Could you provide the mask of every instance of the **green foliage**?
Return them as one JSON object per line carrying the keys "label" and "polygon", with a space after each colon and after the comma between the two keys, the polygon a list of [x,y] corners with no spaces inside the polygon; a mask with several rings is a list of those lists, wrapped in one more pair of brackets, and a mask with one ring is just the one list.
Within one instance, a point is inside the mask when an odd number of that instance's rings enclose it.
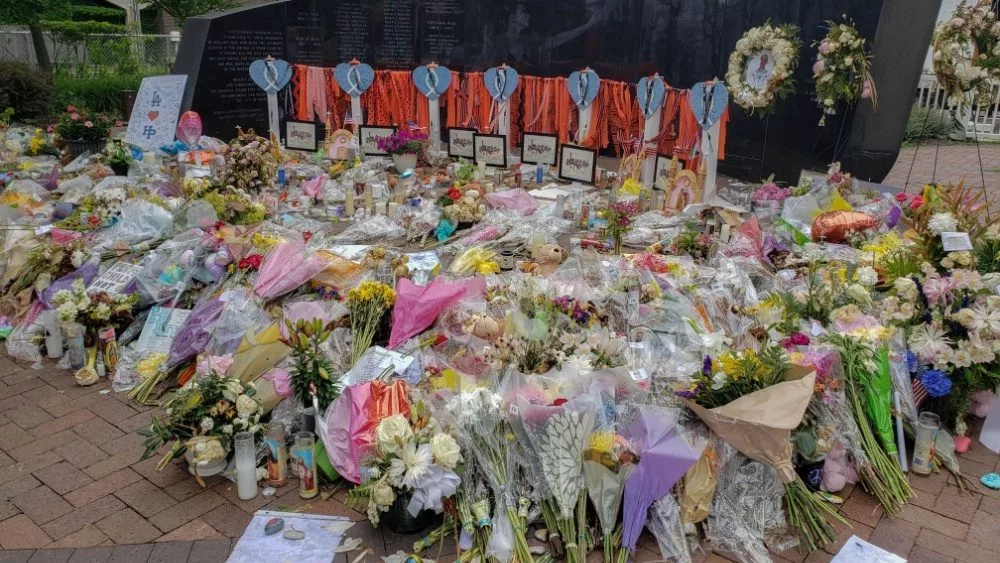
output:
{"label": "green foliage", "polygon": [[46,73],[32,68],[27,64],[19,62],[0,62],[0,107],[4,108],[11,107],[20,120],[35,119],[49,115],[52,107],[53,89],[51,79]]}
{"label": "green foliage", "polygon": [[0,4],[0,25],[26,25],[43,20],[69,20],[72,16],[71,0],[3,0]]}
{"label": "green foliage", "polygon": [[91,19],[100,21],[125,22],[126,13],[122,8],[86,5],[73,5],[71,9],[73,17],[78,20]]}
{"label": "green foliage", "polygon": [[0,114],[0,126],[6,127],[9,126],[16,111],[11,107],[6,107]]}
{"label": "green foliage", "polygon": [[95,111],[106,113],[124,118],[121,105],[121,90],[137,90],[143,77],[141,74],[122,74],[118,75],[91,77],[77,77],[65,75],[57,75],[55,79],[57,103],[58,108],[68,105],[79,105],[87,107]]}
{"label": "green foliage", "polygon": [[973,250],[974,256],[978,271],[982,274],[1000,272],[1000,240],[981,238],[976,244]]}
{"label": "green foliage", "polygon": [[127,31],[124,25],[98,21],[49,21],[47,20],[42,22],[43,29],[54,34],[57,40],[67,42],[79,41],[86,39],[88,35],[121,34]]}
{"label": "green foliage", "polygon": [[334,377],[331,363],[322,350],[322,344],[332,335],[333,323],[323,325],[319,319],[307,320],[300,320],[293,324],[286,319],[285,323],[289,335],[287,343],[292,349],[293,363],[292,374],[292,387],[295,398],[306,405],[312,405],[312,395],[315,394],[318,400],[320,411],[324,410],[340,395],[342,388],[339,378]]}
{"label": "green foliage", "polygon": [[888,282],[893,282],[897,279],[914,275],[920,272],[920,266],[921,260],[917,255],[907,250],[898,250],[882,258],[880,262],[881,269],[883,270]]}
{"label": "green foliage", "polygon": [[930,109],[914,106],[909,116],[904,134],[904,143],[912,143],[919,140],[944,138],[950,130],[952,125],[952,120],[948,112],[937,109]]}
{"label": "green foliage", "polygon": [[182,26],[184,22],[187,18],[197,16],[212,11],[224,10],[232,8],[238,5],[234,0],[151,0],[145,6],[146,9],[161,10],[170,15]]}

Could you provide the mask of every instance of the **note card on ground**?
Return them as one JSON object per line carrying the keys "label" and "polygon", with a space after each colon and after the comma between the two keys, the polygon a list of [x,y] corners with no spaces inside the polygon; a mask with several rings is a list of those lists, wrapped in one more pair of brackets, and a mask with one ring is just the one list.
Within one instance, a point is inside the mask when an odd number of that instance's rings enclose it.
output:
{"label": "note card on ground", "polygon": [[150,151],[173,142],[178,119],[180,112],[187,75],[166,75],[149,77],[143,79],[133,107],[125,137],[125,141],[145,151]]}

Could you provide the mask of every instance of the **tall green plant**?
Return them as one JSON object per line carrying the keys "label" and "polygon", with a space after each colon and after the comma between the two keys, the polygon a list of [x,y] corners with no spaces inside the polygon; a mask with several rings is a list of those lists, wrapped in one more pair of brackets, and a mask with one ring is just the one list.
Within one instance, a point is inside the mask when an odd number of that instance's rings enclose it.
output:
{"label": "tall green plant", "polygon": [[340,395],[342,388],[340,381],[334,378],[332,365],[320,346],[332,335],[333,323],[324,325],[320,319],[304,320],[300,319],[294,323],[285,320],[288,337],[286,344],[292,348],[293,364],[291,377],[293,396],[305,405],[311,405],[313,393],[317,397],[320,409],[324,410]]}

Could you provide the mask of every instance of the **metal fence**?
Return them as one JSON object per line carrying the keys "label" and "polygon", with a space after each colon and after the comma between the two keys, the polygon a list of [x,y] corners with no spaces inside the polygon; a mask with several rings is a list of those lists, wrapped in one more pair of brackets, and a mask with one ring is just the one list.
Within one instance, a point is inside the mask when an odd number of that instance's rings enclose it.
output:
{"label": "metal fence", "polygon": [[973,139],[995,141],[1000,141],[1000,83],[992,85],[990,100],[982,100],[977,98],[973,104],[963,103],[956,105],[949,103],[944,91],[938,84],[934,74],[923,74],[919,83],[916,95],[916,106],[933,111],[940,111],[942,115],[953,114],[965,127],[965,134],[967,139]]}
{"label": "metal fence", "polygon": [[[82,77],[128,74],[154,75],[168,73],[175,60],[180,41],[180,35],[176,33],[169,35],[89,35],[79,40],[67,41],[54,34],[46,33],[45,38],[50,59],[56,72]],[[7,28],[0,30],[0,61],[22,61],[37,67],[37,58],[30,34],[27,30]]]}

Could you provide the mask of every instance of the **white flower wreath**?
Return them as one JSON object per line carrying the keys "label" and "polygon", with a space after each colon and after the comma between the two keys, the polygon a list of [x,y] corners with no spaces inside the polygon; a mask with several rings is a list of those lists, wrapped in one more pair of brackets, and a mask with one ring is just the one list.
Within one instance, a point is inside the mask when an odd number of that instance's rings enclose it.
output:
{"label": "white flower wreath", "polygon": [[938,82],[945,91],[951,104],[961,102],[965,93],[974,90],[982,97],[989,98],[991,94],[991,80],[1000,79],[1000,24],[989,0],[978,0],[973,7],[963,2],[957,7],[951,18],[940,26],[934,46],[933,66]]}
{"label": "white flower wreath", "polygon": [[[791,25],[772,26],[769,22],[761,26],[752,28],[737,41],[735,49],[730,56],[726,76],[726,80],[731,94],[735,102],[742,107],[749,110],[760,110],[762,115],[770,111],[775,100],[782,99],[794,90],[794,82],[791,77],[798,63],[798,51],[801,43],[798,37],[798,27]],[[747,67],[748,61],[752,57],[760,63],[759,78],[764,83],[757,87],[749,83],[747,78],[751,73]],[[774,64],[771,70],[765,69],[769,57]]]}

